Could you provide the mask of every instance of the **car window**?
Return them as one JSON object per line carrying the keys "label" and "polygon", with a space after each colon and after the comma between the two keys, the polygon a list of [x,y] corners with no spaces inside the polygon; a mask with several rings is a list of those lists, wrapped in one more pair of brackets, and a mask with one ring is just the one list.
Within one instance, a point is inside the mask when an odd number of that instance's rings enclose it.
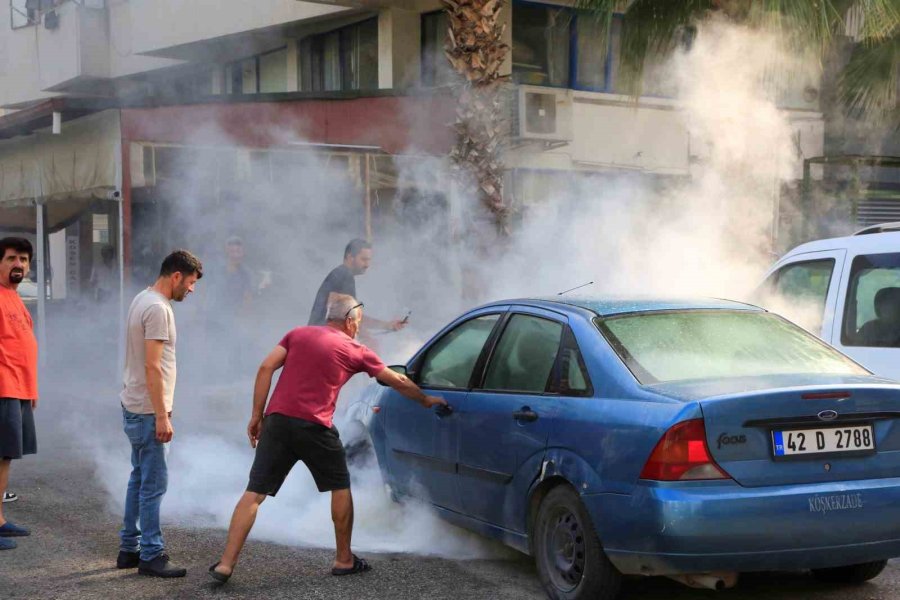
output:
{"label": "car window", "polygon": [[419,384],[425,386],[452,388],[468,388],[473,369],[484,345],[500,316],[495,313],[474,318],[461,324],[446,334],[429,349],[420,369]]}
{"label": "car window", "polygon": [[857,256],[852,263],[844,316],[844,325],[842,329],[842,343],[846,346],[891,347],[900,347],[900,253]]}
{"label": "car window", "polygon": [[608,318],[596,323],[610,343],[638,380],[644,384],[700,379],[727,378],[799,374],[865,375],[867,371],[839,352],[799,327],[773,314],[760,311],[693,310],[685,311],[647,312]]}
{"label": "car window", "polygon": [[504,330],[487,370],[483,388],[490,390],[542,393],[546,390],[550,374],[556,361],[563,329],[562,323],[530,315],[515,314],[510,319]]}
{"label": "car window", "polygon": [[593,391],[584,361],[574,336],[570,329],[566,328],[564,333],[562,347],[558,358],[557,367],[558,377],[554,377],[549,391],[563,395],[580,396],[591,395]]}
{"label": "car window", "polygon": [[765,285],[760,301],[765,308],[783,316],[814,334],[820,334],[828,291],[835,264],[834,259],[821,259],[810,261],[792,263],[781,268],[770,276]]}

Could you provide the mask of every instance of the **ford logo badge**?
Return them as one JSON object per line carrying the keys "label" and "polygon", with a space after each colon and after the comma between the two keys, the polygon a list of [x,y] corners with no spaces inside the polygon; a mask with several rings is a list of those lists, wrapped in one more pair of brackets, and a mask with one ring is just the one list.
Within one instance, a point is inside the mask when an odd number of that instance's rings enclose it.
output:
{"label": "ford logo badge", "polygon": [[817,415],[820,420],[825,421],[832,421],[838,417],[838,413],[833,410],[824,410],[820,412]]}

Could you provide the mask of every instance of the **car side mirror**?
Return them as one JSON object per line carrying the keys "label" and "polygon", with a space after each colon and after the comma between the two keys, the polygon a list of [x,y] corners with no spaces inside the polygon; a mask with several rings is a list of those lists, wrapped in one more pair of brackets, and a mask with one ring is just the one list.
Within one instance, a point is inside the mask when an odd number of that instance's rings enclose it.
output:
{"label": "car side mirror", "polygon": [[[409,376],[407,369],[405,365],[391,365],[387,367],[387,368],[393,371],[402,375]],[[378,383],[383,386],[385,386],[385,384],[379,381]]]}

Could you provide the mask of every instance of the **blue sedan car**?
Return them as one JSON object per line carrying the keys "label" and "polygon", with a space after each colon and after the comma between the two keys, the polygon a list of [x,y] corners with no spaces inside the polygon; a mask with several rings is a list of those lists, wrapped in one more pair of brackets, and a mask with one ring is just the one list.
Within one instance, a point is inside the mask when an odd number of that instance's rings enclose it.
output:
{"label": "blue sedan car", "polygon": [[413,497],[425,500],[449,520],[534,556],[541,582],[551,599],[614,598],[623,574],[669,576],[696,587],[723,588],[734,584],[740,571],[811,569],[817,578],[832,582],[861,582],[879,575],[888,559],[900,554],[900,385],[879,378],[797,326],[756,307],[728,301],[659,301],[564,297],[551,300],[530,299],[496,302],[467,312],[438,333],[404,366],[398,367],[429,393],[444,397],[452,409],[428,413],[387,387],[375,396],[369,431],[382,473],[395,498]]}

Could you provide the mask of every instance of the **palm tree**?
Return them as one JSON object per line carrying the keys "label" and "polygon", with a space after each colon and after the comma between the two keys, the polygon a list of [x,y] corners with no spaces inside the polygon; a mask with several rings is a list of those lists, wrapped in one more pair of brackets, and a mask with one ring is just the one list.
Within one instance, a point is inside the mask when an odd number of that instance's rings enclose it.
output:
{"label": "palm tree", "polygon": [[839,95],[848,111],[875,117],[887,117],[900,124],[897,99],[900,80],[900,8],[895,0],[577,0],[578,7],[592,12],[609,27],[614,13],[621,13],[623,20],[620,62],[626,88],[634,97],[640,95],[644,65],[647,59],[662,56],[672,51],[679,42],[679,33],[691,28],[714,15],[721,15],[733,22],[777,33],[788,43],[799,49],[817,51],[822,58],[830,51],[839,34],[851,31],[859,42],[839,79]]}
{"label": "palm tree", "polygon": [[448,15],[448,28],[445,53],[455,71],[461,75],[458,93],[455,127],[457,140],[451,155],[459,175],[457,182],[478,196],[493,215],[500,231],[505,233],[508,212],[503,193],[503,166],[500,154],[507,132],[504,112],[503,83],[506,78],[500,75],[500,69],[510,48],[502,40],[505,27],[497,19],[506,0],[441,0]]}
{"label": "palm tree", "polygon": [[855,48],[839,79],[840,96],[843,104],[852,113],[859,115],[873,115],[891,123],[896,127],[900,127],[900,104],[897,97],[900,92],[900,27],[894,22],[892,30],[885,24],[881,27],[868,28],[863,24],[861,34],[861,41]]}

